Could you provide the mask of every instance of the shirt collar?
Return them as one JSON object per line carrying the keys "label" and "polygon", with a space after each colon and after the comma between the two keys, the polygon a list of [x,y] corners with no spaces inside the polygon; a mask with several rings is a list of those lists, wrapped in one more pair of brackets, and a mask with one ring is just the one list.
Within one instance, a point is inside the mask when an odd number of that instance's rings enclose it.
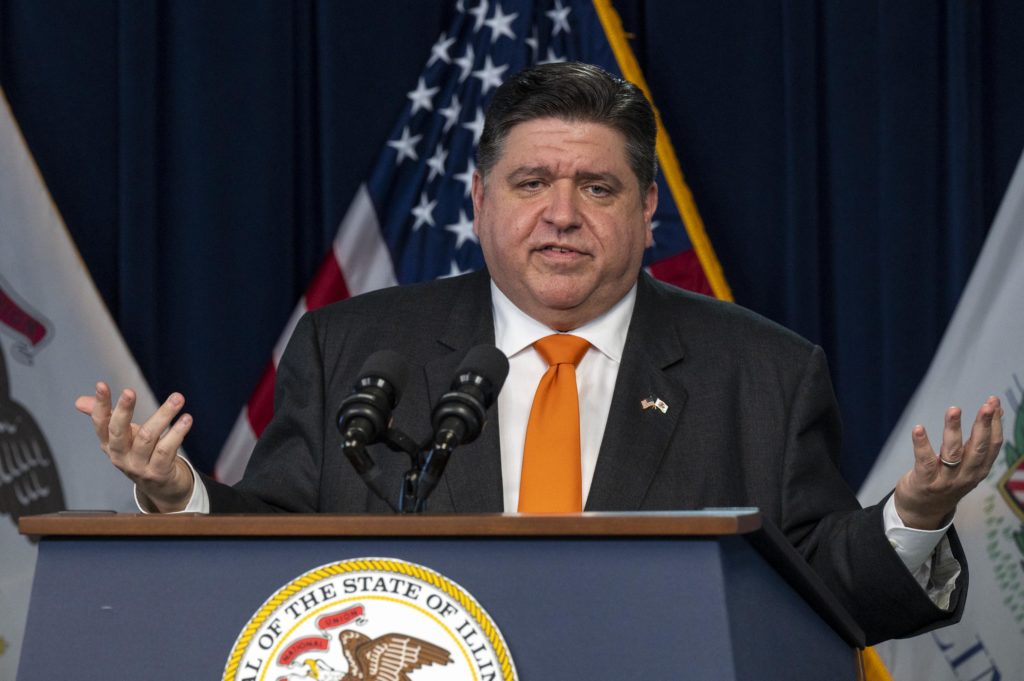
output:
{"label": "shirt collar", "polygon": [[[490,285],[494,320],[495,344],[506,356],[511,357],[521,352],[543,337],[559,332],[548,327],[520,310],[498,287],[492,279]],[[637,285],[633,285],[627,294],[601,316],[571,331],[575,335],[585,339],[595,348],[615,362],[621,362],[626,338],[636,299]]]}

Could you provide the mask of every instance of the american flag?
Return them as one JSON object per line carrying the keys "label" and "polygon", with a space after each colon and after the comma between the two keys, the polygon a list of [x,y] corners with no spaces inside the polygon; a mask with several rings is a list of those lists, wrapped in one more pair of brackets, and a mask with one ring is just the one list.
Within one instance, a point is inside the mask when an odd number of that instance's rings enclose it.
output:
{"label": "american flag", "polygon": [[[532,64],[565,61],[589,62],[621,76],[626,69],[639,73],[629,53],[630,64],[620,65],[628,45],[609,0],[482,0],[473,4],[459,0],[451,26],[434,42],[422,73],[406,95],[408,100],[366,182],[360,186],[335,236],[332,247],[283,332],[255,392],[243,409],[218,459],[215,475],[228,484],[240,479],[255,441],[271,418],[275,368],[298,319],[308,310],[379,288],[457,275],[483,267],[483,256],[472,230],[473,214],[470,190],[476,149],[489,100],[505,78]],[[680,196],[681,174],[670,191],[664,169],[675,162],[663,131],[659,130],[659,206],[654,218],[654,242],[644,262],[656,277],[705,294],[713,292],[707,272],[718,269],[708,247],[699,259],[693,242],[703,238],[703,229],[684,184],[682,201],[688,203],[689,234],[676,203]],[[721,297],[729,296],[723,284],[714,290]]]}

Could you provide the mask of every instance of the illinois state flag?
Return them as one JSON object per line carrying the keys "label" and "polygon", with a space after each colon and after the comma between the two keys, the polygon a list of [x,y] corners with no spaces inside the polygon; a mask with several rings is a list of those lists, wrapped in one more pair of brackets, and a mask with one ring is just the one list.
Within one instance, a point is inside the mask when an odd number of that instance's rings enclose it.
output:
{"label": "illinois state flag", "polygon": [[15,679],[36,556],[36,545],[16,530],[19,516],[73,509],[135,510],[131,484],[112,466],[97,445],[90,422],[75,411],[73,403],[77,395],[90,393],[98,379],[108,377],[115,390],[128,385],[137,389],[141,412],[150,414],[157,405],[92,283],[21,136],[7,102],[0,91],[0,515],[0,654],[0,679]]}
{"label": "illinois state flag", "polygon": [[[571,60],[592,63],[636,83],[651,97],[610,0],[458,0],[451,25],[435,42],[415,86],[406,93],[406,104],[365,183],[360,188],[336,234],[333,247],[284,330],[254,394],[243,409],[217,461],[216,476],[231,484],[241,477],[256,438],[271,418],[275,366],[297,321],[306,310],[378,288],[456,275],[483,267],[483,258],[474,233],[470,189],[476,151],[488,102],[504,79],[532,64]],[[683,287],[730,300],[729,292],[665,130],[658,121],[659,205],[653,220],[655,242],[644,262],[656,277]]]}
{"label": "illinois state flag", "polygon": [[964,617],[960,624],[907,640],[892,642],[876,647],[895,681],[1006,681],[1024,679],[1024,159],[1022,155],[973,272],[928,373],[901,418],[860,493],[862,503],[873,503],[889,491],[894,482],[913,464],[910,431],[915,424],[924,424],[933,440],[942,433],[942,416],[950,403],[963,406],[965,425],[973,422],[974,412],[990,394],[1000,396],[1003,406],[1004,446],[987,480],[960,502],[954,522],[967,554],[970,580]]}

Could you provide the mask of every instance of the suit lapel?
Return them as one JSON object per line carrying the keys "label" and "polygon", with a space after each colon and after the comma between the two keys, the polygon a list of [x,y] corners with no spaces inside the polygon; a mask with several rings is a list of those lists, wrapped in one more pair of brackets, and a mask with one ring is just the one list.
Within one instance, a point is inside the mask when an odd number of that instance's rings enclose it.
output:
{"label": "suit lapel", "polygon": [[[687,399],[687,393],[683,385],[667,375],[665,369],[683,359],[684,347],[674,322],[657,317],[659,293],[643,273],[639,280],[636,304],[627,339],[592,484],[586,504],[586,510],[612,510],[627,511],[639,509],[658,470]],[[664,413],[657,407],[643,407],[642,399],[660,400],[668,407]]]}
{"label": "suit lapel", "polygon": [[[479,438],[470,444],[459,447],[450,458],[441,482],[434,496],[446,495],[453,512],[501,512],[503,508],[500,450],[496,403],[487,411],[487,421]],[[456,369],[470,348],[483,343],[494,343],[493,317],[491,312],[490,279],[485,271],[466,277],[466,283],[458,297],[450,302],[451,310],[443,332],[437,340],[442,349],[441,355],[427,363],[425,367],[429,402],[432,407],[449,388]],[[435,503],[438,509],[446,505]]]}

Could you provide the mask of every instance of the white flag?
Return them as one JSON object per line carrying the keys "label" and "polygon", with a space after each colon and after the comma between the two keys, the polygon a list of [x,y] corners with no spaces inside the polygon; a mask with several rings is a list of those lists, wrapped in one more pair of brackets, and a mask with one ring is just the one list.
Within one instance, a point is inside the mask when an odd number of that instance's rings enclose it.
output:
{"label": "white flag", "polygon": [[1007,681],[1024,679],[1024,159],[1022,155],[977,263],[930,368],[861,489],[862,504],[876,503],[912,464],[911,428],[918,423],[925,425],[933,443],[941,437],[943,415],[951,403],[963,407],[965,428],[973,422],[976,411],[990,394],[1001,397],[1003,409],[1004,446],[987,480],[960,502],[954,522],[968,557],[970,583],[963,620],[957,625],[911,639],[887,643],[877,648],[895,681]]}
{"label": "white flag", "polygon": [[111,465],[97,444],[89,420],[74,410],[73,401],[79,394],[91,394],[98,379],[108,380],[116,394],[123,386],[136,388],[140,413],[152,413],[156,406],[150,391],[99,296],[28,151],[5,98],[0,91],[0,679],[15,679],[36,556],[36,545],[18,533],[16,523],[21,515],[76,509],[135,510],[131,483]]}

